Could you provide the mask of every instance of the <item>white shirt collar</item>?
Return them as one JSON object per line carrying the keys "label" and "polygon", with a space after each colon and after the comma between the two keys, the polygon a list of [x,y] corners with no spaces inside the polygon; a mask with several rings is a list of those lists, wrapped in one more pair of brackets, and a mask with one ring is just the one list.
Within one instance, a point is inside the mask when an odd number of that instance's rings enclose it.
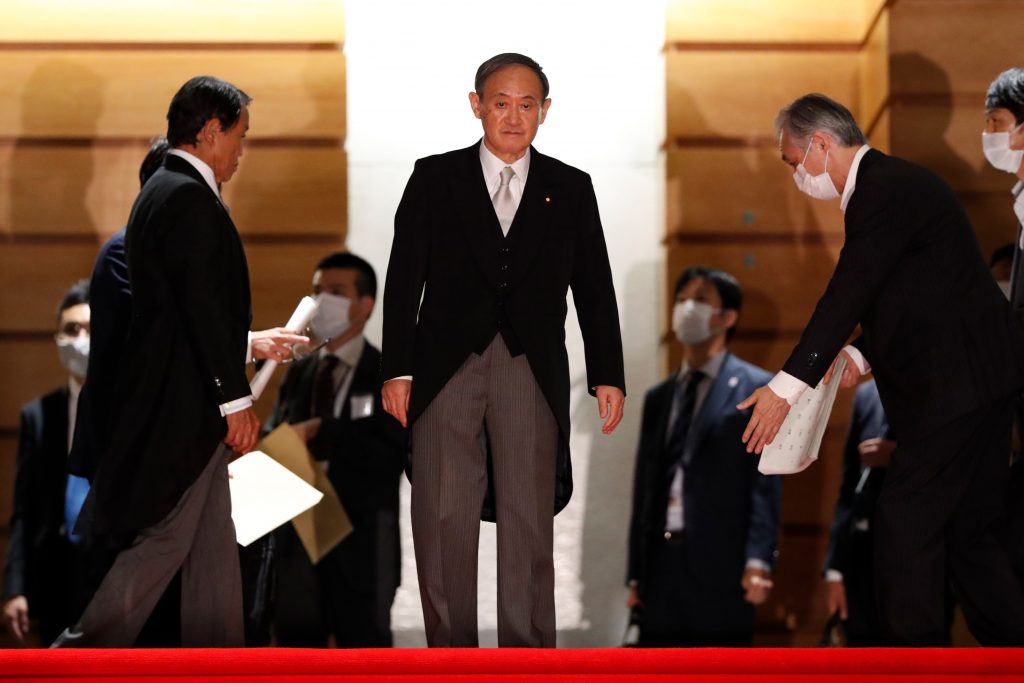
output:
{"label": "white shirt collar", "polygon": [[[723,349],[710,358],[706,362],[699,370],[709,379],[714,380],[720,372],[726,356],[726,350]],[[679,381],[682,381],[690,370],[690,368],[686,360],[684,359],[679,375]]]}
{"label": "white shirt collar", "polygon": [[1014,197],[1019,199],[1024,193],[1024,181],[1018,181],[1014,186],[1011,191],[1011,192]]}
{"label": "white shirt collar", "polygon": [[[355,368],[361,358],[365,345],[365,337],[361,334],[350,340],[334,351],[330,352],[351,368]],[[326,347],[321,350],[321,358],[328,354]]]}
{"label": "white shirt collar", "polygon": [[518,160],[511,164],[506,163],[489,150],[482,139],[480,145],[480,159],[485,181],[489,190],[496,189],[500,181],[500,175],[505,166],[511,166],[515,173],[514,182],[517,178],[525,186],[529,170],[531,153],[530,148],[527,148],[526,153]]}
{"label": "white shirt collar", "polygon": [[855,189],[856,178],[861,160],[867,151],[871,149],[869,145],[864,144],[857,151],[853,159],[841,199],[840,208],[844,213]]}
{"label": "white shirt collar", "polygon": [[176,148],[170,150],[167,154],[179,157],[185,160],[193,166],[198,171],[219,200],[221,200],[221,196],[216,181],[214,172],[210,166],[194,155],[184,150]]}

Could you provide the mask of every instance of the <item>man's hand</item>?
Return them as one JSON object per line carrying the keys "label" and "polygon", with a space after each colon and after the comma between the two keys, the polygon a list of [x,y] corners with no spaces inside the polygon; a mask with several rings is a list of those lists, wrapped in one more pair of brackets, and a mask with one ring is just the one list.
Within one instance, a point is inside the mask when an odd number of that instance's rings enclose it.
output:
{"label": "man's hand", "polygon": [[872,438],[861,442],[858,446],[858,451],[862,463],[869,468],[887,468],[891,461],[891,456],[897,445],[895,441],[889,439],[879,438]]}
{"label": "man's hand", "polygon": [[773,583],[768,573],[761,568],[748,567],[745,570],[741,580],[741,584],[745,591],[744,599],[748,602],[754,605],[759,605],[765,602],[770,594]]}
{"label": "man's hand", "polygon": [[292,344],[309,344],[309,338],[279,327],[251,333],[251,350],[254,358],[278,361],[282,361],[292,356]]}
{"label": "man's hand", "polygon": [[841,620],[847,620],[848,616],[847,600],[844,583],[841,581],[827,581],[827,601],[828,617],[838,612]]}
{"label": "man's hand", "polygon": [[638,595],[638,588],[634,585],[629,587],[629,594],[627,600],[627,607],[631,609],[637,606],[644,606]]}
{"label": "man's hand", "polygon": [[25,639],[29,632],[30,628],[28,602],[26,596],[14,596],[7,601],[3,607],[3,618],[7,629],[19,643],[24,643]]}
{"label": "man's hand", "polygon": [[823,383],[828,384],[832,377],[837,361],[841,358],[845,358],[846,362],[842,374],[839,387],[845,389],[856,385],[861,376],[860,370],[849,354],[845,351],[841,351],[833,362],[823,379]]}
{"label": "man's hand", "polygon": [[788,413],[790,409],[789,403],[784,399],[776,395],[767,385],[758,389],[746,399],[736,407],[741,411],[753,406],[754,410],[742,437],[742,442],[747,444],[747,452],[760,454],[765,446],[772,443]]}
{"label": "man's hand", "polygon": [[384,382],[382,389],[382,401],[385,411],[399,421],[403,427],[408,427],[407,420],[412,381],[405,379],[394,379]]}
{"label": "man's hand", "polygon": [[311,441],[315,439],[321,426],[322,422],[321,418],[317,417],[296,423],[290,425],[298,434],[304,443],[308,445]]}
{"label": "man's hand", "polygon": [[625,397],[623,391],[616,387],[605,385],[597,385],[595,389],[600,418],[606,420],[601,432],[606,435],[611,434],[622,420],[623,414]]}
{"label": "man's hand", "polygon": [[240,454],[245,454],[252,450],[258,439],[260,423],[251,407],[225,416],[228,427],[228,433],[224,441],[231,449]]}

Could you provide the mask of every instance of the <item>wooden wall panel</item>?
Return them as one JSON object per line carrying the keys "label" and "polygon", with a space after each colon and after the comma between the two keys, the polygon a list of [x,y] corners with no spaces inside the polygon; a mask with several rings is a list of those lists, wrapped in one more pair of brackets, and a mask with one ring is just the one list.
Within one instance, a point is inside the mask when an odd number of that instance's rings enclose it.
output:
{"label": "wooden wall panel", "polygon": [[752,53],[748,51],[672,51],[666,55],[667,91],[667,129],[670,143],[680,137],[766,139],[773,145],[773,120],[778,110],[797,97],[812,91],[823,92],[848,104],[855,110],[858,96],[858,57],[856,53],[817,51],[806,51]]}
{"label": "wooden wall panel", "polygon": [[250,138],[343,138],[345,129],[344,55],[338,50],[300,48],[279,50],[180,50],[142,49],[138,50],[16,49],[4,50],[4,78],[0,80],[0,138],[149,138],[166,130],[166,112],[172,96],[187,79],[208,72],[234,83],[252,96]]}
{"label": "wooden wall panel", "polygon": [[875,12],[881,4],[880,0],[847,0],[840,9],[816,0],[774,0],[770,3],[752,2],[745,0],[673,0],[667,4],[667,18],[666,33],[668,41],[706,42],[779,43],[855,43],[861,40]]}
{"label": "wooden wall panel", "polygon": [[273,0],[247,0],[243,3],[220,0],[91,0],[87,4],[65,0],[4,0],[4,21],[0,23],[0,41],[81,42],[170,41],[187,43],[236,41],[245,42],[316,42],[339,43],[345,39],[344,5],[341,0],[289,0],[288,4]]}
{"label": "wooden wall panel", "polygon": [[[11,516],[13,504],[13,485],[16,466],[17,437],[10,433],[1,433],[0,438],[0,528],[6,528]],[[0,546],[0,558],[6,548],[6,543]],[[4,566],[1,560],[0,566]]]}
{"label": "wooden wall panel", "polygon": [[[943,90],[954,84],[956,91],[984,94],[992,80],[1003,70],[1021,63],[1020,41],[1021,3],[1017,0],[900,0],[893,5],[891,19],[896,28],[891,37],[891,50],[893,54],[892,86],[894,93],[932,93]],[[917,57],[915,61],[904,57]]]}
{"label": "wooden wall panel", "polygon": [[889,102],[890,90],[889,55],[889,12],[885,11],[880,16],[868,35],[864,47],[859,56],[859,110],[857,114],[860,125],[868,134],[873,145],[883,150],[889,150],[887,129],[879,130],[877,122],[884,114]]}
{"label": "wooden wall panel", "polygon": [[4,244],[0,252],[0,332],[53,332],[55,325],[55,309],[66,289],[78,279],[89,277],[99,244],[65,244],[58,242],[35,244]]}
{"label": "wooden wall panel", "polygon": [[[71,146],[49,143],[38,144],[0,143],[0,234],[20,238],[66,236],[101,241],[124,225],[138,191],[138,168],[148,149],[148,143],[131,141],[123,144]],[[342,237],[347,215],[347,158],[340,143],[313,147],[298,145],[262,146],[258,143],[247,146],[235,177],[224,188],[224,197],[241,234],[273,235],[285,232]]]}
{"label": "wooden wall panel", "polygon": [[21,406],[38,397],[59,388],[67,382],[67,374],[60,362],[55,342],[52,338],[42,336],[38,338],[18,339],[0,339],[0,354],[13,361],[6,364],[4,381],[0,389],[0,434],[18,430]]}
{"label": "wooden wall panel", "polygon": [[711,234],[732,242],[744,235],[766,239],[772,235],[791,235],[812,241],[818,239],[841,239],[843,232],[842,216],[834,202],[815,202],[799,192],[792,179],[792,170],[781,162],[778,149],[773,147],[720,148],[712,147],[694,147],[668,151],[666,159],[667,185],[667,228],[670,235]]}
{"label": "wooden wall panel", "polygon": [[748,244],[720,244],[674,245],[668,250],[667,271],[672,278],[688,265],[701,264],[722,269],[738,278],[744,288],[743,330],[800,331],[806,325],[815,304],[822,293],[832,272],[840,245]]}

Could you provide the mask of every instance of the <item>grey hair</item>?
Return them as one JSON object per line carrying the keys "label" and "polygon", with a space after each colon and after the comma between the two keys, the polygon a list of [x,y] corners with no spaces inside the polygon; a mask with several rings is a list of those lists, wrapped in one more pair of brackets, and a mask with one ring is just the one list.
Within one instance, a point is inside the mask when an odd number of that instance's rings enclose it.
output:
{"label": "grey hair", "polygon": [[504,67],[516,65],[524,66],[532,70],[539,78],[542,88],[542,99],[547,100],[549,92],[549,83],[547,77],[542,68],[536,61],[527,56],[516,53],[503,53],[494,56],[480,65],[475,76],[475,90],[482,98],[485,81],[493,74]]}
{"label": "grey hair", "polygon": [[843,146],[848,147],[867,144],[867,139],[849,110],[841,104],[821,94],[813,93],[799,98],[781,110],[775,118],[775,130],[777,137],[784,131],[788,131],[796,143],[800,144],[807,140],[816,132],[827,133]]}

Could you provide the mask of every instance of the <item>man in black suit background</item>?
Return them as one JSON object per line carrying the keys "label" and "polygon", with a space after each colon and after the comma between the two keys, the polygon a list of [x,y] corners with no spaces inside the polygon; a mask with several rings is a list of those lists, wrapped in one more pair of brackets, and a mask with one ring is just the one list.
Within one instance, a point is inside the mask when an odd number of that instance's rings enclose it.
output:
{"label": "man in black suit background", "polygon": [[407,439],[404,428],[384,411],[381,403],[380,352],[362,336],[377,296],[377,277],[370,263],[351,253],[334,253],[321,260],[314,271],[312,289],[320,304],[312,325],[316,339],[325,344],[318,352],[296,361],[285,376],[265,432],[284,422],[292,424],[306,440],[311,452],[325,469],[354,528],[350,535],[313,566],[291,524],[277,530],[274,630],[278,645],[289,647],[324,647],[332,635],[338,647],[391,647],[390,611],[400,579],[399,484],[406,463]]}
{"label": "man in black suit background", "polygon": [[84,554],[70,531],[78,511],[74,491],[69,495],[67,457],[77,416],[77,401],[86,378],[90,349],[90,311],[88,282],[83,280],[71,287],[63,296],[58,306],[55,337],[61,361],[69,375],[63,386],[26,404],[21,411],[13,499],[3,587],[3,623],[18,642],[25,643],[31,631],[31,621],[36,621],[41,642],[48,645],[75,615],[76,606],[80,608],[87,587],[84,581]]}
{"label": "man in black suit background", "polygon": [[480,517],[497,519],[498,584],[498,641],[501,646],[555,646],[553,543],[553,515],[567,503],[572,486],[569,456],[569,378],[564,336],[568,289],[572,291],[586,350],[587,384],[598,403],[606,435],[620,422],[625,397],[622,347],[611,271],[592,184],[588,175],[538,152],[530,146],[550,106],[547,77],[534,59],[508,52],[491,58],[479,67],[469,105],[484,128],[484,139],[468,148],[418,160],[397,211],[384,300],[383,343],[383,407],[411,430],[412,521],[419,582],[429,646],[477,646],[477,559]]}
{"label": "man in black suit background", "polygon": [[672,327],[685,352],[681,369],[646,393],[636,464],[629,546],[630,606],[642,610],[638,642],[641,647],[752,646],[755,606],[766,601],[770,592],[781,501],[782,477],[761,475],[740,441],[747,415],[734,409],[737,402],[770,379],[770,374],[728,352],[727,341],[736,328],[742,304],[742,291],[737,280],[725,272],[699,267],[686,268],[677,280]]}
{"label": "man in black suit background", "polygon": [[[805,389],[828,377],[839,353],[847,359],[841,385],[852,385],[860,374],[873,371],[888,420],[899,439],[878,504],[876,522],[876,577],[881,623],[895,644],[936,646],[944,642],[944,594],[948,572],[973,635],[984,645],[1024,644],[1024,596],[993,533],[993,524],[1001,514],[1007,473],[1013,396],[1024,386],[1024,332],[989,272],[963,208],[946,185],[926,169],[871,149],[848,109],[822,95],[805,95],[782,110],[776,121],[783,161],[793,168],[798,188],[817,199],[841,199],[840,208],[845,212],[846,240],[832,277],[794,351],[774,380],[739,405],[756,408],[742,439],[754,453],[773,440],[791,406]],[[859,323],[864,333],[844,347]]]}
{"label": "man in black suit background", "polygon": [[181,630],[183,646],[240,646],[244,642],[238,554],[230,510],[226,465],[231,453],[250,451],[259,434],[244,366],[249,356],[284,359],[290,351],[284,344],[306,339],[269,330],[253,342],[248,332],[251,313],[247,265],[240,238],[220,198],[219,185],[229,180],[236,171],[249,121],[249,96],[234,86],[211,76],[193,77],[175,94],[168,111],[168,141],[172,148],[162,168],[146,183],[132,208],[126,231],[126,249],[132,300],[132,321],[114,392],[114,406],[104,431],[107,437],[78,526],[92,542],[122,549],[78,623],[59,636],[55,646],[130,647],[171,578],[182,568]]}

